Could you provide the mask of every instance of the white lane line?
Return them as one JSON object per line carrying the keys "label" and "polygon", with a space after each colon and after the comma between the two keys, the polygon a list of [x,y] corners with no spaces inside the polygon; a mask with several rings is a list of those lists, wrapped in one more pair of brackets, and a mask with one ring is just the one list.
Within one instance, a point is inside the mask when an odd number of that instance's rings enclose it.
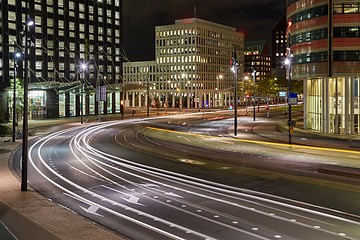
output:
{"label": "white lane line", "polygon": [[[112,161],[112,159],[109,159],[101,155],[96,153],[96,151],[92,150],[88,150],[92,147],[88,146],[87,148],[80,147],[82,146],[77,142],[82,142],[86,145],[88,141],[87,141],[82,138],[86,138],[86,134],[79,134],[74,141],[79,151],[91,162],[99,168],[111,175],[112,175],[117,178],[127,182],[141,188],[141,183],[140,185],[133,182],[127,180],[121,177],[118,176],[124,174],[115,174],[110,171],[108,171],[97,164],[98,163],[106,166],[112,169],[114,169],[130,175],[135,176],[138,178],[149,180],[149,179],[126,171],[121,169],[116,168],[104,162],[100,161],[93,157],[92,157],[86,153],[90,153],[96,156],[108,161]],[[193,216],[199,217],[205,220],[210,221],[228,228],[230,228],[237,231],[245,233],[249,235],[253,235],[253,233],[248,232],[241,229],[235,228],[233,226],[215,221],[209,218],[197,215],[192,214],[191,212],[185,211],[185,213],[195,215]],[[99,174],[95,170],[91,169],[94,173],[95,172],[104,178],[106,178],[104,176]],[[264,239],[258,235],[254,235],[256,238]],[[126,165],[127,168],[131,167],[126,164],[121,164],[122,166]],[[118,184],[114,181],[107,179],[110,181],[114,184]],[[170,207],[180,210],[179,208],[174,207],[170,205]],[[162,185],[160,184],[162,183],[158,182],[156,183]],[[84,161],[82,163],[85,165]],[[142,170],[138,170],[136,171],[140,171]],[[152,189],[148,189],[146,190],[150,190]],[[80,159],[77,160],[81,161]],[[79,137],[80,139],[77,138]]]}
{"label": "white lane line", "polygon": [[[132,165],[142,166],[137,169],[140,171],[146,171],[150,174],[155,176],[158,175],[166,176],[167,179],[170,175],[161,174],[158,172],[148,170],[149,168],[151,169],[153,168],[146,166],[145,168],[147,169],[140,168],[144,166],[140,164],[134,164]],[[93,150],[89,150],[89,152],[93,152],[93,154],[98,155],[102,155],[106,154],[96,149],[91,148],[91,145],[87,147]],[[326,214],[316,211],[309,210],[311,214],[318,214],[330,216],[333,218],[338,218],[338,220],[341,218],[332,215]],[[112,157],[121,161],[123,161],[128,162],[128,161],[121,158],[117,158],[117,157],[110,155],[106,155]],[[279,217],[280,216],[275,216],[275,218],[280,219],[287,221],[290,219]],[[123,164],[115,163],[121,166],[125,167],[129,166],[127,164]],[[278,202],[276,202],[272,200],[267,200],[266,198],[266,201],[270,201],[273,205],[275,202],[278,206]],[[179,179],[171,176],[173,178],[177,180],[175,181],[179,181]],[[294,207],[294,206],[286,204],[288,208],[290,206]],[[310,225],[304,224],[300,224],[304,226],[308,226]],[[105,158],[109,161],[113,161],[111,159]],[[134,170],[134,166],[130,166],[133,170]],[[173,175],[179,175],[181,174],[177,174],[171,173]],[[266,214],[267,213],[259,212],[262,214]],[[317,221],[314,219],[309,219],[315,221]],[[264,201],[263,197],[262,199],[261,197],[262,201]],[[283,206],[285,205],[283,204],[279,204]],[[295,207],[299,209],[301,208],[299,207]],[[279,211],[281,210],[277,209],[275,210]],[[161,171],[164,172],[169,172],[167,171]],[[327,231],[331,233],[333,232],[329,231]],[[217,194],[219,193],[215,193],[213,194]],[[262,194],[260,195],[264,195],[266,194]],[[141,178],[145,179],[144,177]],[[196,178],[191,178],[194,179]],[[217,187],[212,187],[215,188]]]}
{"label": "white lane line", "polygon": [[157,174],[158,174],[158,173],[157,172]]}
{"label": "white lane line", "polygon": [[[124,209],[125,208],[134,212],[140,213],[148,218],[153,219],[157,217],[142,212],[119,203],[115,202],[110,199],[105,198],[79,185],[72,182],[51,169],[45,162],[41,155],[41,148],[51,139],[61,134],[59,132],[54,134],[49,135],[47,138],[40,140],[33,144],[29,150],[29,160],[36,171],[41,175],[49,182],[61,190],[75,197],[76,198],[86,202],[90,205],[94,205],[107,212],[116,216],[124,219],[161,234],[170,238],[180,240],[184,240],[182,238],[143,222],[127,216],[104,206],[96,203],[71,191],[57,183],[44,174],[35,164],[31,156],[31,153],[36,145],[43,141],[40,145],[38,149],[37,154],[43,166],[44,166],[51,172],[60,179],[65,182],[69,184],[75,188],[80,190],[83,192],[99,199],[103,199],[110,204],[115,205]],[[172,224],[180,230],[185,232],[189,230],[188,229],[165,220],[161,220],[162,223],[168,226]],[[210,238],[206,235],[192,231],[193,235],[195,235],[204,238]]]}

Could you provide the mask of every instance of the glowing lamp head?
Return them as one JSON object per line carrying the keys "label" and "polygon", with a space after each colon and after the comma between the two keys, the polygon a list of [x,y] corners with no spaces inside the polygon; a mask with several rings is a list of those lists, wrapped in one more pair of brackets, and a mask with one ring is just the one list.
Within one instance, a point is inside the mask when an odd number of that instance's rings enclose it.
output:
{"label": "glowing lamp head", "polygon": [[32,19],[28,19],[26,23],[27,26],[33,26],[34,25],[34,21]]}

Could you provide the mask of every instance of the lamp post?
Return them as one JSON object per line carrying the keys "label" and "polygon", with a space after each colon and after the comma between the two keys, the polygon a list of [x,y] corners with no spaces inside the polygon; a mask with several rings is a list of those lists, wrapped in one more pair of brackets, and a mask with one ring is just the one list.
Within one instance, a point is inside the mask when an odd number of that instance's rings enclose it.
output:
{"label": "lamp post", "polygon": [[[85,75],[85,70],[87,69],[87,65],[84,63],[82,63],[81,66],[81,72],[83,75],[84,76],[80,76],[81,80],[80,98],[80,114],[81,124],[83,124],[83,86]],[[101,96],[101,93],[100,94]]]}
{"label": "lamp post", "polygon": [[245,112],[247,116],[247,96],[245,99],[244,88],[244,84],[245,80],[247,82],[249,79],[249,77],[247,73],[242,79],[242,88],[241,86],[242,94],[242,104],[246,105],[245,106]]}
{"label": "lamp post", "polygon": [[13,94],[13,118],[12,135],[12,142],[15,142],[16,138],[16,128],[17,124],[16,113],[16,86],[17,68],[17,61],[20,56],[20,53],[16,51],[14,53],[14,77]]}
{"label": "lamp post", "polygon": [[30,27],[34,25],[34,21],[30,19],[27,16],[26,20],[25,29],[25,45],[24,58],[25,64],[24,85],[24,102],[23,107],[24,105],[23,114],[23,124],[22,155],[22,168],[21,187],[21,191],[27,191],[27,173],[28,151],[28,98],[28,27]]}
{"label": "lamp post", "polygon": [[176,91],[178,92],[179,98],[179,115],[181,112],[182,99],[181,92],[181,86],[177,88]]}
{"label": "lamp post", "polygon": [[147,117],[149,117],[150,109],[150,100],[151,102],[150,97],[150,87],[148,82],[146,86],[147,90]]}
{"label": "lamp post", "polygon": [[124,109],[125,111],[124,106],[125,101],[124,97],[125,99],[124,93],[125,95],[124,88],[124,82],[120,83],[122,84],[122,87],[120,93],[120,107],[121,119],[124,119]]}
{"label": "lamp post", "polygon": [[96,80],[96,98],[98,114],[98,120],[100,123],[101,119],[101,105],[100,107],[101,102],[101,98],[100,96],[101,92],[100,87],[101,89],[100,84],[100,74],[99,74]]}
{"label": "lamp post", "polygon": [[287,72],[288,88],[288,111],[289,109],[288,118],[288,133],[289,141],[288,139],[289,144],[292,144],[292,133],[293,129],[292,116],[292,111],[291,107],[292,105],[290,100],[291,86],[291,58],[293,57],[290,47],[288,47],[287,50],[287,56],[285,60],[285,65],[286,63],[288,74]]}
{"label": "lamp post", "polygon": [[254,118],[256,118],[255,111],[256,106],[254,105],[256,105],[255,100],[256,100],[255,97],[256,81],[256,71],[257,70],[253,69],[253,84],[254,82],[253,87],[253,121],[257,120]]}
{"label": "lamp post", "polygon": [[232,60],[232,68],[234,75],[234,136],[237,136],[237,85],[238,71],[238,67],[239,65],[236,58],[236,48],[234,51],[234,56]]}
{"label": "lamp post", "polygon": [[[218,74],[216,81],[217,79],[216,88],[216,103],[215,107],[218,107],[223,105],[223,103],[221,103],[220,92],[220,87],[223,77],[223,76],[221,73],[219,76]],[[220,84],[219,82],[220,80]]]}

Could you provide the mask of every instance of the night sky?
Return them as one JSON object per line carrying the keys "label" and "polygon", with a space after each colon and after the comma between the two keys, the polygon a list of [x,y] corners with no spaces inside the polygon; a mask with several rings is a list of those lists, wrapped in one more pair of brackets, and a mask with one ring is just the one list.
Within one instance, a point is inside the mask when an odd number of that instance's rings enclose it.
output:
{"label": "night sky", "polygon": [[194,17],[194,5],[196,2],[196,17],[205,20],[233,27],[245,34],[245,41],[250,40],[267,40],[270,49],[271,41],[271,32],[276,23],[285,12],[285,0],[123,0],[124,16],[124,46],[126,55],[130,61],[155,60],[154,45],[155,33],[155,26],[174,24],[176,19],[190,18]]}

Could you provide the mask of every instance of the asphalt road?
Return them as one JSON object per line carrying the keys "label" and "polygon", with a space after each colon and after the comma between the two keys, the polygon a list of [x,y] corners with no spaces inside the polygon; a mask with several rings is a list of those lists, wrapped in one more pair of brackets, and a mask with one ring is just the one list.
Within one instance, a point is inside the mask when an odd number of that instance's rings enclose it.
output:
{"label": "asphalt road", "polygon": [[[351,179],[320,173],[315,170],[329,168],[355,168],[360,154],[350,150],[342,151],[322,146],[314,148],[303,145],[288,146],[283,135],[274,129],[274,125],[266,120],[254,122],[242,119],[239,134],[235,139],[228,130],[232,120],[213,115],[205,115],[199,119],[193,115],[152,120],[130,120],[105,123],[63,130],[34,141],[29,150],[29,185],[55,201],[108,227],[127,235],[131,239],[360,239],[359,222],[355,221],[359,215],[359,194],[358,179]],[[305,141],[311,144],[311,140],[295,139],[295,141]],[[311,145],[325,144],[319,140]]]}

